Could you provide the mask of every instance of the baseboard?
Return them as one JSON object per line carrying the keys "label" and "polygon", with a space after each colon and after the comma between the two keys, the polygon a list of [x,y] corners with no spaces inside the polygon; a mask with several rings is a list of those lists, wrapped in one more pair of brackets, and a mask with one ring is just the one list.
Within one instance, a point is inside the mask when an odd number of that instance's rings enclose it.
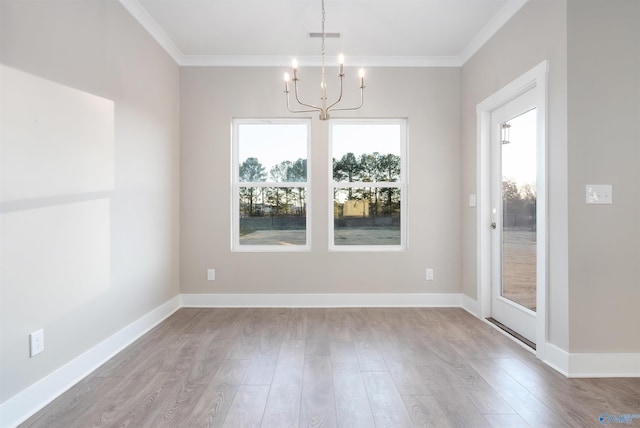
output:
{"label": "baseboard", "polygon": [[[542,355],[542,361],[547,365],[565,376],[572,378],[630,377],[640,377],[640,353],[570,353],[548,342],[542,344],[542,350],[538,344],[539,355]],[[477,301],[465,295],[462,295],[462,307],[470,313],[479,318],[479,306]]]}
{"label": "baseboard", "polygon": [[548,342],[545,348],[545,355],[544,362],[551,367],[570,378],[597,378],[620,377],[640,377],[640,353],[569,353]]}
{"label": "baseboard", "polygon": [[463,309],[464,309],[471,314],[479,318],[480,318],[480,311],[478,301],[464,294],[462,294],[462,305]]}
{"label": "baseboard", "polygon": [[569,353],[553,344],[548,342],[543,344],[544,348],[542,351],[543,358],[542,359],[543,362],[552,368],[565,376],[569,377]]}
{"label": "baseboard", "polygon": [[287,307],[310,308],[345,307],[462,307],[462,295],[458,293],[392,294],[308,294],[301,293],[297,294],[181,294],[182,307],[223,307],[228,308],[251,307]]}
{"label": "baseboard", "polygon": [[0,427],[13,427],[23,422],[111,358],[180,308],[180,296],[176,296],[145,315],[100,343],[0,405]]}
{"label": "baseboard", "polygon": [[626,377],[640,377],[640,353],[573,353],[569,355],[569,377],[576,378]]}

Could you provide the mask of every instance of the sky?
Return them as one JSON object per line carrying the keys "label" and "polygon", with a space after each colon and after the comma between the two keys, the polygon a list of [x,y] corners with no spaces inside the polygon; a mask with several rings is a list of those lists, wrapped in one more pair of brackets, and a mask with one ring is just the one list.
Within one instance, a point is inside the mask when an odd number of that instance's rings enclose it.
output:
{"label": "sky", "polygon": [[534,109],[506,122],[511,125],[509,138],[510,144],[502,144],[502,167],[503,179],[513,179],[520,187],[525,184],[536,184],[536,170],[537,166],[536,159],[536,110]]}
{"label": "sky", "polygon": [[400,131],[400,124],[340,124],[332,126],[332,157],[339,159],[346,153],[351,152],[357,157],[365,153],[379,152],[381,154],[390,154],[400,155],[401,147],[400,140],[401,136]]}
{"label": "sky", "polygon": [[[271,167],[286,160],[293,162],[300,158],[307,159],[307,129],[306,125],[284,124],[275,124],[240,124],[238,158],[240,163],[250,157],[256,157],[268,173]],[[364,153],[378,152],[382,154],[392,153],[400,156],[400,124],[338,124],[332,125],[332,156],[339,159],[346,153],[351,152],[358,157]]]}
{"label": "sky", "polygon": [[306,125],[284,124],[240,124],[239,145],[239,164],[250,157],[256,157],[261,164],[265,167],[265,172],[269,173],[271,167],[287,160],[294,162],[299,158],[307,159],[307,129]]}

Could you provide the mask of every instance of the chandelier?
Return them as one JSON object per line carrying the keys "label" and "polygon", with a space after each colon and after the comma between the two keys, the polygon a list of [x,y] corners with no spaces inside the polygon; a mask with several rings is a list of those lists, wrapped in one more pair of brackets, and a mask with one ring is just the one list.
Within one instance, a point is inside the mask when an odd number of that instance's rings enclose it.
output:
{"label": "chandelier", "polygon": [[[284,74],[287,109],[293,113],[298,113],[319,112],[320,120],[328,120],[330,117],[329,112],[332,111],[356,110],[362,107],[363,103],[364,77],[364,70],[360,69],[359,73],[360,83],[360,103],[357,107],[337,108],[336,106],[341,102],[343,94],[344,62],[344,55],[340,54],[338,57],[338,63],[339,69],[338,76],[340,79],[340,87],[339,94],[335,102],[327,105],[325,63],[325,41],[326,37],[325,26],[325,11],[324,0],[322,0],[321,39],[322,37],[321,50],[321,105],[319,106],[302,102],[299,97],[298,92],[298,83],[300,79],[298,76],[298,64],[296,59],[292,60],[293,79],[288,72]],[[289,81],[293,81],[295,100],[299,105],[310,108],[307,110],[295,110],[291,108],[290,101]]]}

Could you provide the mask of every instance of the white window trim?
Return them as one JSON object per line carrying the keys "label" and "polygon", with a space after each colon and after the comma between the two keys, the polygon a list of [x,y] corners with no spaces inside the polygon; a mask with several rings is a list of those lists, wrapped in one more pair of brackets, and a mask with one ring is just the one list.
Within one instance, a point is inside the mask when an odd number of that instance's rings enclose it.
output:
{"label": "white window trim", "polygon": [[[328,179],[329,183],[328,190],[328,248],[330,252],[397,252],[406,251],[408,247],[407,242],[408,214],[407,210],[408,204],[408,161],[408,120],[405,118],[387,119],[332,119],[328,133]],[[333,177],[333,123],[348,124],[400,124],[400,137],[401,167],[400,182],[334,182]],[[334,220],[333,199],[334,189],[345,187],[395,187],[400,188],[401,195],[400,206],[400,237],[401,241],[400,245],[334,245]]]}
{"label": "white window trim", "polygon": [[[312,205],[311,182],[312,173],[311,150],[311,118],[271,119],[245,119],[233,118],[231,125],[231,161],[232,165],[231,172],[231,251],[236,252],[306,252],[311,250],[311,225]],[[239,153],[238,126],[247,124],[293,124],[298,125],[305,124],[307,128],[307,182],[239,182]],[[294,187],[305,188],[306,196],[306,224],[305,231],[306,245],[240,245],[240,212],[239,189],[242,187],[270,188],[275,187]]]}

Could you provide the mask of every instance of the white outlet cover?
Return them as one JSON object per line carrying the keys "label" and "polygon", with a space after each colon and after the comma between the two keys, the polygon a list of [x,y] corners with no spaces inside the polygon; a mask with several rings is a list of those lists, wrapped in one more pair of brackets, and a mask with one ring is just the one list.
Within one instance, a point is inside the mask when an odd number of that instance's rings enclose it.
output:
{"label": "white outlet cover", "polygon": [[208,269],[207,272],[207,280],[212,281],[216,280],[215,279],[215,269]]}
{"label": "white outlet cover", "polygon": [[44,333],[43,328],[39,330],[34,332],[29,335],[30,339],[30,356],[33,357],[44,351]]}
{"label": "white outlet cover", "polygon": [[427,281],[431,281],[434,280],[434,270],[431,268],[427,268],[426,271],[426,279]]}

